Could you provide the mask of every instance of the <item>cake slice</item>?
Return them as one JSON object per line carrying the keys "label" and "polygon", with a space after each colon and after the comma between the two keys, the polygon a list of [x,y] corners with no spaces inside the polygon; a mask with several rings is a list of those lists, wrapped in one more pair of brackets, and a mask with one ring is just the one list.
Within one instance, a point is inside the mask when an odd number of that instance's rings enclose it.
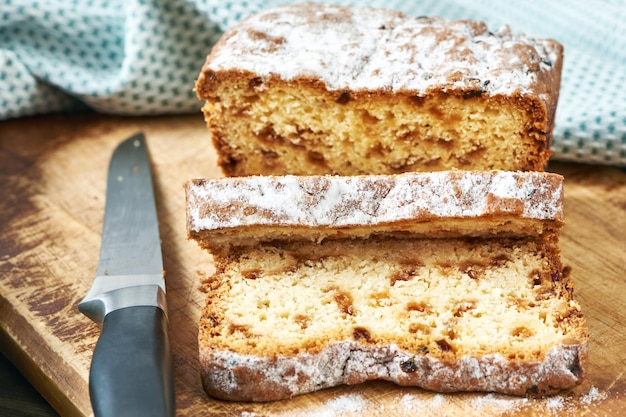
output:
{"label": "cake slice", "polygon": [[326,238],[355,237],[363,238],[382,233],[418,237],[475,236],[505,235],[510,236],[536,236],[559,230],[563,223],[562,203],[563,193],[563,179],[560,175],[540,172],[480,171],[442,171],[438,172],[359,176],[266,176],[192,180],[186,183],[187,215],[187,228],[190,236],[214,253],[236,246],[256,245],[260,241],[269,241],[277,239],[292,239],[318,241]]}
{"label": "cake slice", "polygon": [[563,47],[554,40],[533,38],[510,31],[507,27],[493,31],[479,21],[449,21],[434,17],[414,17],[390,10],[372,8],[313,4],[294,4],[261,12],[242,21],[223,36],[209,54],[196,82],[196,95],[205,102],[203,110],[223,170],[228,176],[298,174],[328,174],[349,175],[468,169],[543,170],[551,153],[550,145],[560,86]]}
{"label": "cake slice", "polygon": [[377,378],[443,392],[460,391],[489,391],[520,395],[544,395],[580,384],[586,370],[587,332],[579,304],[573,299],[569,270],[560,263],[558,240],[562,219],[562,178],[555,174],[498,172],[406,173],[398,176],[324,177],[258,177],[192,181],[187,183],[188,235],[214,254],[216,272],[203,283],[208,298],[199,323],[199,351],[203,386],[212,397],[243,401],[272,401],[343,384],[354,384]]}

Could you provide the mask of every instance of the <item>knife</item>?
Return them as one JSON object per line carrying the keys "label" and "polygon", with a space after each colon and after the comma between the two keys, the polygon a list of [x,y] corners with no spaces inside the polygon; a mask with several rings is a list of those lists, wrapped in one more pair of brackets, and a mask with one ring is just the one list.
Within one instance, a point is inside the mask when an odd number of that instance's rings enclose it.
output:
{"label": "knife", "polygon": [[92,356],[89,379],[89,391],[95,417],[122,416],[174,416],[175,410],[172,363],[167,332],[167,314],[164,275],[156,209],[148,154],[144,135],[138,134],[122,142],[115,150],[110,162],[107,183],[106,200],[100,256],[94,281],[86,296],[78,305],[78,310],[103,327]]}

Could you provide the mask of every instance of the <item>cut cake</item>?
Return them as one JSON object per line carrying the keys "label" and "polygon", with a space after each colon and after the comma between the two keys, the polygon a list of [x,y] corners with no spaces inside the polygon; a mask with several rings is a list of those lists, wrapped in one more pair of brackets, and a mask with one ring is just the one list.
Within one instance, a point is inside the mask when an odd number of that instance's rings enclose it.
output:
{"label": "cut cake", "polygon": [[188,234],[215,255],[216,273],[203,283],[208,298],[200,322],[199,347],[204,390],[217,398],[245,401],[268,401],[282,399],[328,387],[377,379],[439,391],[489,391],[521,395],[544,395],[580,384],[586,371],[587,331],[579,306],[573,298],[569,271],[560,262],[558,240],[562,219],[562,176],[532,172],[466,172],[410,173],[394,176],[324,177],[254,177],[191,181],[186,184]]}

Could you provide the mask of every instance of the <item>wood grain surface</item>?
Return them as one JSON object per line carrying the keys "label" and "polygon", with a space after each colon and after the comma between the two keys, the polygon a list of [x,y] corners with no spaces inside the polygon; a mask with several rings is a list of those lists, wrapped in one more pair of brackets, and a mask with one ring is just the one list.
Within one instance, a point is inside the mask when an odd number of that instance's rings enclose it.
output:
{"label": "wood grain surface", "polygon": [[111,152],[120,141],[138,131],[145,132],[152,159],[166,273],[170,337],[174,355],[177,410],[178,416],[323,416],[346,415],[362,416],[529,415],[570,415],[611,416],[626,415],[626,173],[616,168],[553,163],[549,170],[565,175],[565,226],[561,241],[563,263],[572,267],[575,292],[591,329],[589,375],[580,387],[553,397],[533,399],[479,393],[443,395],[381,382],[339,387],[283,401],[265,404],[235,403],[213,400],[201,390],[197,356],[197,323],[205,296],[198,290],[200,279],[213,271],[211,257],[186,239],[183,182],[191,178],[220,176],[215,155],[201,115],[148,118],[125,118],[89,114],[68,116],[44,116],[1,122],[0,126],[0,348],[63,417],[92,415],[88,392],[88,369],[99,328],[78,312],[76,307],[90,286],[98,260],[104,204],[106,173]]}

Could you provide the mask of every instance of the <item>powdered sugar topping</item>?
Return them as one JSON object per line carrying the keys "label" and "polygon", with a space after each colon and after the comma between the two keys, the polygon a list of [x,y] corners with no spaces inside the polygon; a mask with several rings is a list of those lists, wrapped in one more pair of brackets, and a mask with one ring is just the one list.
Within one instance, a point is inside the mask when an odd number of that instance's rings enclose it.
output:
{"label": "powdered sugar topping", "polygon": [[263,77],[277,76],[287,81],[302,77],[322,80],[329,90],[374,90],[378,89],[423,93],[434,87],[446,89],[461,89],[487,92],[493,94],[528,93],[536,82],[538,72],[551,70],[560,58],[554,44],[546,40],[528,38],[522,34],[514,34],[506,27],[494,33],[480,22],[462,21],[449,22],[439,18],[416,18],[391,10],[357,7],[348,8],[330,5],[298,4],[269,10],[248,18],[227,34],[213,51],[207,63],[207,68],[215,71],[233,69],[249,71]]}
{"label": "powdered sugar topping", "polygon": [[449,172],[409,173],[392,176],[359,176],[355,177],[325,176],[298,177],[294,176],[225,178],[187,183],[188,219],[191,229],[196,231],[245,226],[264,225],[319,227],[343,227],[391,223],[416,218],[468,218],[505,213],[531,219],[548,220],[560,220],[562,216],[562,177],[552,174],[499,171],[495,172]]}
{"label": "powdered sugar topping", "polygon": [[[210,367],[211,371],[203,376],[225,393],[239,388],[236,381],[243,382],[232,375],[233,369],[247,368],[256,370],[264,377],[256,382],[262,385],[287,388],[291,395],[297,395],[347,383],[353,384],[376,378],[406,384],[408,377],[412,378],[409,385],[427,387],[441,387],[454,390],[470,389],[480,391],[515,392],[519,387],[560,378],[576,378],[570,373],[571,357],[572,346],[555,346],[549,352],[543,363],[526,363],[524,372],[516,368],[518,364],[513,364],[498,354],[485,355],[481,357],[462,357],[457,363],[445,362],[433,357],[416,355],[402,350],[394,345],[365,348],[352,341],[332,343],[319,354],[302,353],[295,357],[263,357],[226,351],[200,350],[201,362],[210,362],[215,365]],[[510,397],[497,394],[487,394],[470,398],[469,403],[476,409],[487,407],[502,410],[518,409],[532,404],[530,399]],[[329,412],[355,412],[372,408],[372,404],[358,396],[347,394],[328,401],[322,413],[315,415],[333,415]],[[447,397],[440,393],[426,401],[422,396],[404,394],[398,401],[407,412],[427,402],[430,409],[445,405]],[[572,399],[559,396],[547,397],[544,406],[549,409],[562,408],[571,405]],[[594,388],[577,400],[586,406],[607,396]],[[411,360],[417,370],[409,375],[402,369],[401,364]],[[481,378],[467,379],[475,367],[480,368]],[[544,364],[555,361],[559,366],[548,367]]]}
{"label": "powdered sugar topping", "polygon": [[[347,392],[310,406],[271,414],[278,416],[334,417],[345,416],[394,416],[437,415],[446,416],[458,415],[461,411],[465,417],[477,417],[511,415],[519,413],[526,415],[567,415],[578,414],[586,407],[595,406],[608,397],[607,393],[592,385],[587,392],[571,395],[560,395],[542,398],[518,397],[492,393],[454,394],[450,395],[417,390],[398,389],[395,393],[391,392],[387,393],[384,401],[363,392]],[[240,417],[261,417],[269,414],[243,411]]]}

